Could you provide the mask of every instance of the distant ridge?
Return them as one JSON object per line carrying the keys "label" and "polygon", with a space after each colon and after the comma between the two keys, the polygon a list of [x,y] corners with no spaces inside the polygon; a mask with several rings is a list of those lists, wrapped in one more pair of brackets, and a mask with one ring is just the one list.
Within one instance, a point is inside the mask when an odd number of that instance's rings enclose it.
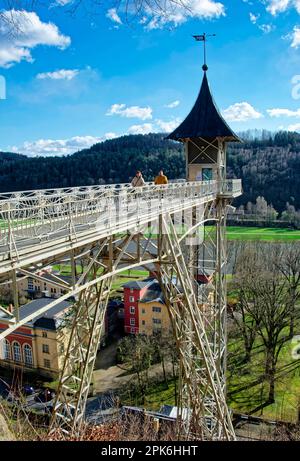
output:
{"label": "distant ridge", "polygon": [[[99,143],[71,155],[63,157],[27,157],[23,155],[14,153],[0,152],[0,192],[31,189],[67,187],[111,183],[117,183],[128,182],[138,169],[142,170],[146,180],[153,180],[159,169],[163,169],[167,176],[171,179],[185,177],[185,163],[183,147],[180,143],[165,140],[165,134],[148,134],[146,135],[126,135]],[[286,132],[272,133],[264,131],[259,138],[255,138],[255,132],[244,132],[244,142],[240,144],[232,144],[228,146],[228,177],[242,178],[244,194],[237,200],[237,205],[244,204],[249,201],[254,202],[258,196],[263,196],[279,211],[284,210],[287,202],[300,209],[300,137],[298,133]]]}

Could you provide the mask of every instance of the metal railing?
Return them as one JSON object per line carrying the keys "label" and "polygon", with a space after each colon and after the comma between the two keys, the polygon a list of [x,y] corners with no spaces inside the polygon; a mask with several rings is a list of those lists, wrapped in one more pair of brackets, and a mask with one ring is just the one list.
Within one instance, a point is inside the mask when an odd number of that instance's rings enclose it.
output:
{"label": "metal railing", "polygon": [[[146,224],[153,219],[157,219],[159,214],[179,212],[197,205],[214,199],[218,193],[218,181],[206,181],[186,182],[181,181],[159,186],[147,182],[143,187],[133,187],[129,184],[106,185],[16,192],[0,194],[0,261],[11,259],[18,259],[19,255],[41,245],[47,246],[52,245],[57,241],[76,241],[80,238],[93,234],[100,236],[119,232]],[[241,180],[227,180],[221,185],[227,193],[241,191]]]}

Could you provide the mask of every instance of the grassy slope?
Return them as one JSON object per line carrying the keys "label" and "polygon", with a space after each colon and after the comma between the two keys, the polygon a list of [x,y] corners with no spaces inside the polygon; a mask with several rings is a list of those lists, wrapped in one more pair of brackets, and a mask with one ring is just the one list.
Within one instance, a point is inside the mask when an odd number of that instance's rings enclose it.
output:
{"label": "grassy slope", "polygon": [[[231,340],[229,346],[229,352],[228,365],[232,372],[228,374],[228,398],[230,407],[241,412],[250,413],[262,403],[266,402],[269,388],[266,381],[257,383],[263,374],[265,358],[260,340],[257,338],[252,354],[250,363],[242,364],[241,361],[242,357],[243,345],[241,340]],[[275,391],[275,403],[264,407],[253,413],[258,416],[262,416],[271,419],[276,419],[297,422],[298,407],[300,403],[300,371],[299,360],[294,360],[291,353],[294,346],[289,340],[283,348],[279,356],[277,368]]]}
{"label": "grassy slope", "polygon": [[[275,393],[276,400],[274,404],[263,407],[263,408],[253,412],[261,403],[265,403],[268,395],[268,385],[266,381],[262,381],[262,383],[255,384],[263,374],[264,360],[264,356],[261,345],[259,340],[257,340],[252,356],[250,364],[238,365],[242,361],[243,355],[243,346],[241,340],[231,340],[229,347],[229,357],[228,364],[230,368],[234,367],[234,371],[228,374],[228,400],[230,408],[242,413],[247,413],[273,420],[275,419],[296,422],[298,413],[298,406],[300,402],[300,373],[299,360],[292,360],[291,353],[293,346],[290,342],[286,344],[281,352],[278,363]],[[143,401],[139,395],[124,395],[122,399],[122,404],[141,405],[149,409],[157,410],[164,404],[175,405],[174,391],[175,385],[173,380],[169,380],[167,385],[163,382],[151,385],[147,391]]]}
{"label": "grassy slope", "polygon": [[281,241],[300,240],[300,230],[289,229],[279,228],[267,228],[245,227],[241,227],[227,226],[227,238],[230,240],[254,240],[274,241],[276,240]]}

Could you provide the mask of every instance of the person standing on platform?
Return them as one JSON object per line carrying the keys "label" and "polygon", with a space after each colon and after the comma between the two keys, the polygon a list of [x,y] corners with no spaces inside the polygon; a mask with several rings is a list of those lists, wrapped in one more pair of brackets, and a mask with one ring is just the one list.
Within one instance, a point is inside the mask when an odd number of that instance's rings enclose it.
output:
{"label": "person standing on platform", "polygon": [[163,170],[160,170],[158,175],[156,176],[155,181],[154,180],[155,185],[164,185],[168,184],[168,178],[164,175]]}
{"label": "person standing on platform", "polygon": [[145,185],[145,182],[143,177],[141,171],[138,170],[136,173],[136,174],[131,183],[132,187],[141,187]]}

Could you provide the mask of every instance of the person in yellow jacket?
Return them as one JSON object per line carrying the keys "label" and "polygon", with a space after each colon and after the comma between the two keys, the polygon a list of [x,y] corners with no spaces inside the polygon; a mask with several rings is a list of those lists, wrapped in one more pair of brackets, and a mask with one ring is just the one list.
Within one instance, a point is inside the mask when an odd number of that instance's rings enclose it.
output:
{"label": "person in yellow jacket", "polygon": [[168,183],[168,178],[163,174],[163,170],[160,170],[158,175],[156,177],[154,181],[155,185],[169,184]]}

